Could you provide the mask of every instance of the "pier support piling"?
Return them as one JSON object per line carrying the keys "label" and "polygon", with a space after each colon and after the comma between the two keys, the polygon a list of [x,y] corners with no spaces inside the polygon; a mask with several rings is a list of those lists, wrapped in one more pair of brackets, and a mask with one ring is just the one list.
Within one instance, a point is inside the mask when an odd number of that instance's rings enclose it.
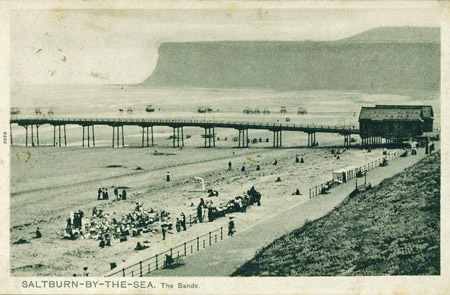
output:
{"label": "pier support piling", "polygon": [[184,147],[184,138],[183,126],[172,126],[173,130],[173,137],[172,135],[173,143],[173,148],[180,147]]}
{"label": "pier support piling", "polygon": [[215,147],[215,138],[216,136],[215,131],[215,127],[204,127],[204,135],[201,136],[204,137],[205,141],[204,142],[204,147]]}
{"label": "pier support piling", "polygon": [[282,130],[274,130],[273,133],[273,148],[283,147],[282,146]]}
{"label": "pier support piling", "polygon": [[122,138],[122,147],[124,147],[124,132],[123,125],[118,126],[116,125],[112,125],[113,129],[112,136],[112,147],[120,147],[120,134]]}
{"label": "pier support piling", "polygon": [[248,129],[238,129],[239,131],[239,142],[238,147],[242,148],[247,147],[248,147],[249,140],[248,137]]}

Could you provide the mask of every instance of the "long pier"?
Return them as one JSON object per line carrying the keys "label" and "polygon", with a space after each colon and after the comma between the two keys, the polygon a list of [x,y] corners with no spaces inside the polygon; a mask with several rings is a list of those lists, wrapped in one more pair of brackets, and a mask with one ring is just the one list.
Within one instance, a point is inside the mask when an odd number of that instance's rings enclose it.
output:
{"label": "long pier", "polygon": [[[54,130],[53,137],[53,146],[57,145],[61,146],[62,141],[67,146],[66,125],[79,125],[83,127],[82,138],[82,147],[95,147],[95,131],[94,126],[99,125],[112,126],[112,147],[116,147],[125,146],[124,126],[136,126],[142,128],[142,147],[154,145],[153,128],[157,126],[173,127],[173,133],[172,137],[173,147],[179,147],[184,146],[184,127],[197,127],[205,129],[202,136],[205,140],[204,147],[215,147],[216,128],[222,128],[235,129],[239,131],[238,142],[238,147],[248,147],[249,142],[248,133],[248,129],[273,131],[273,147],[276,148],[282,147],[282,135],[283,131],[303,132],[308,134],[308,147],[313,147],[317,145],[316,137],[316,133],[332,133],[339,134],[344,136],[344,146],[350,146],[351,142],[351,135],[359,135],[359,129],[354,127],[333,125],[296,124],[286,123],[269,123],[237,121],[193,120],[188,119],[168,120],[131,118],[53,118],[13,117],[10,120],[10,124],[17,124],[24,127],[26,132],[25,143],[27,147],[29,143],[28,132],[30,128],[31,146],[39,145],[39,127],[46,124],[53,126]],[[12,132],[10,135],[12,145]]]}

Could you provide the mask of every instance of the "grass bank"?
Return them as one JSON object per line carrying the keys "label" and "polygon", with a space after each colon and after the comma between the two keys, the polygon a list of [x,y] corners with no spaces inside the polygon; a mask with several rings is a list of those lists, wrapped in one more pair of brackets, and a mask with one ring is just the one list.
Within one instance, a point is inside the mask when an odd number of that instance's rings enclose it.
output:
{"label": "grass bank", "polygon": [[247,262],[234,272],[232,276],[330,276],[345,275],[349,276],[362,275],[440,275],[440,153],[435,153],[395,176],[385,180],[376,188],[347,199],[326,216],[313,222],[308,222],[302,227],[276,240],[258,252],[253,259]]}

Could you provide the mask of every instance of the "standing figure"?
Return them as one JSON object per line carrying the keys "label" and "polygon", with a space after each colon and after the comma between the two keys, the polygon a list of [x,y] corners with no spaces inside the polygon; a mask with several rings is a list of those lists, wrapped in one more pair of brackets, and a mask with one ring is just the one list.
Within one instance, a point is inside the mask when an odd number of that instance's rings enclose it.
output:
{"label": "standing figure", "polygon": [[41,231],[40,233],[40,229],[41,228],[37,227],[36,232],[36,234],[35,238],[41,238],[42,236]]}
{"label": "standing figure", "polygon": [[162,235],[163,240],[165,240],[166,236],[166,228],[163,224],[161,227]]}
{"label": "standing figure", "polygon": [[232,167],[232,163],[230,160],[228,163],[228,171],[231,171]]}
{"label": "standing figure", "polygon": [[102,193],[102,189],[100,188],[98,188],[98,200],[102,199],[101,198]]}
{"label": "standing figure", "polygon": [[118,195],[119,195],[117,186],[115,189],[114,187],[114,192],[113,190],[115,197],[116,198],[114,199],[119,200]]}
{"label": "standing figure", "polygon": [[260,171],[260,162],[257,162],[256,171]]}
{"label": "standing figure", "polygon": [[166,179],[167,182],[170,182],[170,172],[167,172]]}
{"label": "standing figure", "polygon": [[295,163],[300,163],[299,157],[298,153],[295,157]]}
{"label": "standing figure", "polygon": [[241,169],[242,172],[245,172],[245,163],[243,163]]}
{"label": "standing figure", "polygon": [[277,165],[277,161],[278,160],[274,159],[273,165]]}
{"label": "standing figure", "polygon": [[122,200],[126,200],[127,198],[127,193],[125,189],[125,187],[122,191],[122,194],[121,198]]}
{"label": "standing figure", "polygon": [[184,231],[186,231],[187,227],[186,229],[186,217],[184,213],[181,213],[181,226],[182,226]]}
{"label": "standing figure", "polygon": [[181,231],[181,222],[179,218],[177,218],[176,221],[176,231],[179,232]]}
{"label": "standing figure", "polygon": [[232,218],[231,216],[228,224],[228,236],[233,236],[234,232],[235,225],[233,220],[233,216]]}

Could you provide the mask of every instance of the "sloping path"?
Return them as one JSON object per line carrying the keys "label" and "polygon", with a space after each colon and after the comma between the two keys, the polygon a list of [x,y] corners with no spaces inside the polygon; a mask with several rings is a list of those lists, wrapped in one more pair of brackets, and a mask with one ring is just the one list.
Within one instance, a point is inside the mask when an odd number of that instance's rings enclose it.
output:
{"label": "sloping path", "polygon": [[[306,220],[314,220],[325,215],[346,198],[355,188],[355,179],[345,184],[333,189],[330,194],[324,195],[320,195],[312,199],[294,206],[287,210],[279,214],[268,219],[265,219],[241,231],[237,227],[237,232],[234,237],[225,239],[221,242],[198,253],[185,257],[185,265],[174,269],[165,269],[152,272],[147,276],[229,276],[241,265],[252,258],[257,250],[262,248],[281,236],[294,230],[302,226]],[[405,158],[398,158],[391,161],[387,167],[379,167],[371,171],[367,175],[367,181],[373,185],[377,185],[384,179],[391,177],[416,163],[425,156],[424,149],[420,149],[417,156],[409,156]],[[361,182],[362,178],[357,180]]]}

